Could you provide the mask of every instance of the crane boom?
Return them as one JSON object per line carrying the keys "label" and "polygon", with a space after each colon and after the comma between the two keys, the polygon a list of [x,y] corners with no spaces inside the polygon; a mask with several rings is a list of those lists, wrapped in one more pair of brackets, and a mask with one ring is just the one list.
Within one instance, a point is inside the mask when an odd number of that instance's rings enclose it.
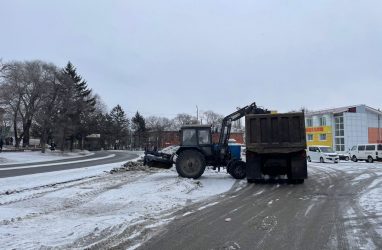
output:
{"label": "crane boom", "polygon": [[220,135],[219,139],[219,143],[224,149],[227,145],[228,147],[228,142],[230,135],[232,122],[237,120],[243,117],[248,114],[266,114],[271,112],[268,110],[257,107],[256,103],[254,101],[253,103],[242,108],[241,108],[227,116],[223,118]]}

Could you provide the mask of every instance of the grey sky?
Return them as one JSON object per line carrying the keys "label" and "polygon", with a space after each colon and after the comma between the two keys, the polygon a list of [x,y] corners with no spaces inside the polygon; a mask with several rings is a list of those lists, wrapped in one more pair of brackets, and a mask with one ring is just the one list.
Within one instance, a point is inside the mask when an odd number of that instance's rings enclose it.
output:
{"label": "grey sky", "polygon": [[182,112],[195,114],[197,104],[200,110],[213,110],[222,114],[231,113],[237,107],[256,101],[258,105],[274,110],[287,111],[305,106],[310,109],[318,109],[364,103],[375,108],[382,108],[382,1],[354,1],[346,0],[290,1],[286,0],[274,1],[178,0],[94,1],[41,1],[0,0],[0,56],[4,61],[40,59],[64,66],[69,59],[74,64],[93,90],[101,96],[110,109],[120,103],[130,117],[137,109],[145,115],[158,115],[170,117]]}

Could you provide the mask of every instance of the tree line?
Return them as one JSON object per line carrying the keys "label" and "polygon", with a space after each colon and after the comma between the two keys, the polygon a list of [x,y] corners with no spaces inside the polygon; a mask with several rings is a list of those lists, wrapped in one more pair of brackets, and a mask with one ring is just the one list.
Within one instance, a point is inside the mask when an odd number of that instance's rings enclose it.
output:
{"label": "tree line", "polygon": [[[35,60],[33,61],[15,61],[3,63],[0,60],[0,105],[5,111],[0,137],[4,137],[7,131],[12,131],[15,147],[26,147],[30,145],[30,138],[40,138],[40,145],[54,144],[62,150],[82,149],[86,148],[86,140],[94,134],[99,147],[107,149],[142,148],[147,146],[150,135],[160,137],[163,131],[170,131],[179,130],[182,125],[203,123],[212,125],[214,130],[218,130],[223,116],[211,111],[202,112],[198,120],[194,116],[184,113],[176,115],[173,119],[157,116],[144,117],[137,111],[130,120],[119,104],[108,112],[106,106],[99,95],[95,93],[88,85],[87,81],[78,73],[76,67],[70,62],[63,68],[43,61]],[[45,153],[45,146],[40,149]]]}

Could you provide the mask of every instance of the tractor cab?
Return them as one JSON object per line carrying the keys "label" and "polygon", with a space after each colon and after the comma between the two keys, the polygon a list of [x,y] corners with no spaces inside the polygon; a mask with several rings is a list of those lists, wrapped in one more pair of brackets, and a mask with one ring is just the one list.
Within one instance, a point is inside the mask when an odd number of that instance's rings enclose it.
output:
{"label": "tractor cab", "polygon": [[211,126],[209,125],[186,125],[188,126],[183,126],[181,129],[181,146],[192,146],[207,145],[211,145]]}
{"label": "tractor cab", "polygon": [[207,158],[212,155],[212,145],[211,126],[209,125],[188,125],[182,127],[180,133],[181,144],[180,145],[180,149],[184,150],[193,148],[198,150],[201,153]]}

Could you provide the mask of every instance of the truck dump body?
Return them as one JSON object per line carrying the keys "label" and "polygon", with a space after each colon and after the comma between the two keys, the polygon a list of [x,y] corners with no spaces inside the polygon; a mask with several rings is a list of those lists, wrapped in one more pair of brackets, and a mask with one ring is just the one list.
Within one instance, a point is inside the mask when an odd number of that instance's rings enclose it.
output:
{"label": "truck dump body", "polygon": [[247,150],[258,153],[289,153],[296,152],[303,149],[306,149],[306,139],[305,132],[304,113],[286,113],[284,114],[271,114],[249,115],[246,116],[246,144]]}
{"label": "truck dump body", "polygon": [[306,144],[304,113],[285,113],[283,114],[254,114],[246,116],[246,173],[248,181],[258,181],[263,180],[266,176],[273,177],[286,175],[291,182],[298,183],[302,183],[307,177]]}

